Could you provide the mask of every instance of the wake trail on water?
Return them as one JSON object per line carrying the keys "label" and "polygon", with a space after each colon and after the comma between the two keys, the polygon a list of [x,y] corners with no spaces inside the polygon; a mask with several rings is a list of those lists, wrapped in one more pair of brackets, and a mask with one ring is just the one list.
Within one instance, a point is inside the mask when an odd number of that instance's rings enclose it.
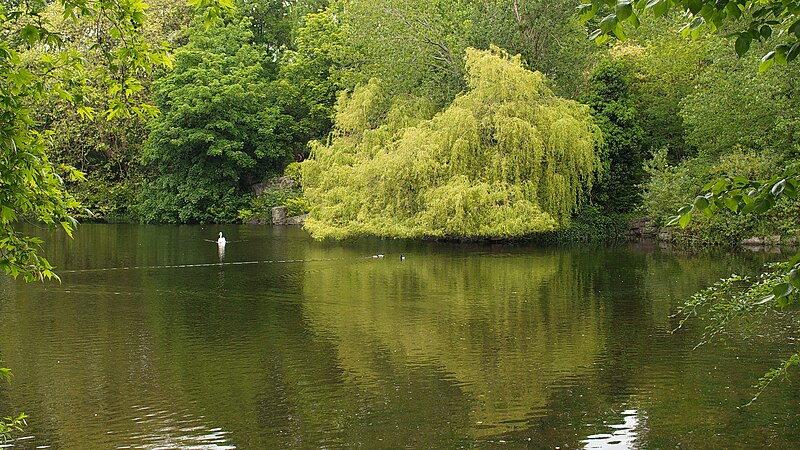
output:
{"label": "wake trail on water", "polygon": [[347,261],[356,261],[372,259],[379,259],[385,257],[382,254],[369,256],[348,258],[330,258],[308,259],[263,260],[249,261],[225,262],[188,264],[162,265],[136,266],[101,268],[63,270],[56,271],[60,274],[71,273],[80,273],[110,271],[139,270],[169,269],[180,268],[218,267],[225,266],[245,265],[272,264],[307,263],[312,262]]}

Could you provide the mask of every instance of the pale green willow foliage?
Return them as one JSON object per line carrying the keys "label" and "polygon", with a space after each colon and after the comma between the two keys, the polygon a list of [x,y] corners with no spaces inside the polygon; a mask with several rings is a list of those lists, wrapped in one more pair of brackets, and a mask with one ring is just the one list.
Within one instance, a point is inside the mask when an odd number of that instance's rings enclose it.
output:
{"label": "pale green willow foliage", "polygon": [[341,238],[364,235],[441,238],[512,238],[565,226],[601,167],[596,150],[601,132],[593,125],[588,107],[552,95],[542,74],[524,69],[519,56],[511,57],[504,51],[494,47],[487,51],[466,49],[467,87],[446,109],[436,114],[432,103],[419,98],[387,98],[377,79],[341,97],[336,108],[336,128],[327,144],[313,142],[311,158],[303,164],[304,193],[314,206],[305,227],[317,238]]}

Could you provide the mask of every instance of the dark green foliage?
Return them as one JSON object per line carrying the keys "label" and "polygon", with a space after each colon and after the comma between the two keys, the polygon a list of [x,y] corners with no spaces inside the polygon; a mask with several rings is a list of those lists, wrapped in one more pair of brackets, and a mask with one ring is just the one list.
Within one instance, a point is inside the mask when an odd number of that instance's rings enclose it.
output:
{"label": "dark green foliage", "polygon": [[581,100],[593,109],[595,122],[603,132],[604,144],[599,148],[603,167],[601,178],[592,188],[592,201],[606,212],[623,213],[632,211],[640,202],[639,186],[643,178],[643,131],[638,122],[636,109],[629,95],[629,82],[627,78],[626,69],[623,62],[604,60],[595,68],[590,78],[590,90]]}
{"label": "dark green foliage", "polygon": [[268,81],[261,63],[265,55],[251,43],[253,38],[248,19],[242,19],[207,29],[197,25],[191,32],[189,43],[175,54],[175,69],[155,82],[153,88],[155,101],[163,113],[153,124],[144,160],[151,165],[153,172],[152,180],[139,197],[138,211],[142,220],[150,222],[224,222],[234,220],[238,211],[244,204],[249,187],[271,173],[279,172],[288,157],[287,146],[278,140],[274,128],[279,111],[268,100]]}
{"label": "dark green foliage", "polygon": [[586,205],[573,215],[571,222],[567,228],[552,231],[533,236],[533,240],[538,242],[568,245],[586,243],[613,243],[621,241],[632,217],[630,214],[609,213],[601,210],[596,205]]}

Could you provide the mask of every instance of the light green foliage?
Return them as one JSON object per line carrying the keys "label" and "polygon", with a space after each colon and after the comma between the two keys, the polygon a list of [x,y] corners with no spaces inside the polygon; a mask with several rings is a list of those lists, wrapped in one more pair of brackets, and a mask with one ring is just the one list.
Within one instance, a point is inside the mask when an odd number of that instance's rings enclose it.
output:
{"label": "light green foliage", "polygon": [[796,0],[593,0],[578,7],[583,21],[589,21],[600,15],[599,26],[589,37],[600,43],[607,41],[611,35],[624,40],[626,36],[626,23],[637,28],[640,24],[640,17],[647,13],[657,16],[663,16],[673,11],[682,12],[684,25],[681,29],[681,34],[686,37],[698,38],[704,30],[715,32],[721,29],[729,31],[732,26],[737,32],[731,34],[736,37],[734,45],[735,52],[740,56],[748,52],[754,41],[769,41],[770,51],[763,55],[759,64],[759,71],[765,71],[774,64],[784,65],[794,60],[800,53],[800,2]]}
{"label": "light green foliage", "polygon": [[143,159],[156,169],[152,181],[141,194],[138,207],[142,219],[146,221],[169,222],[225,222],[235,220],[237,211],[243,204],[250,185],[260,181],[266,175],[277,172],[287,156],[287,149],[278,141],[272,128],[278,110],[267,102],[268,83],[261,64],[264,54],[251,44],[252,36],[247,19],[235,19],[230,22],[209,28],[195,27],[191,33],[189,43],[175,53],[175,70],[154,82],[155,100],[163,115],[152,123],[150,141]]}
{"label": "light green foliage", "polygon": [[[52,26],[44,10],[45,4],[33,3],[0,5],[0,32],[9,38],[0,42],[0,92],[0,177],[3,181],[0,187],[0,265],[6,273],[16,276],[21,274],[28,280],[54,277],[50,264],[37,254],[38,241],[15,232],[15,224],[24,219],[63,228],[69,235],[76,223],[69,213],[76,209],[78,203],[63,190],[64,177],[81,178],[81,174],[66,166],[55,166],[46,153],[47,141],[37,129],[29,105],[52,93],[69,102],[81,102],[82,86],[87,84],[83,59],[74,51],[63,48],[64,38]],[[88,16],[96,18],[95,50],[105,57],[107,65],[93,74],[112,94],[104,111],[107,118],[132,114],[146,114],[147,108],[126,104],[142,85],[134,77],[146,72],[155,64],[169,62],[163,53],[151,51],[151,47],[137,38],[137,29],[142,23],[145,5],[140,2],[89,4],[84,2],[60,1],[59,5],[65,16],[78,20]],[[91,115],[93,110],[83,107],[83,114]],[[33,49],[22,54],[18,48]]]}
{"label": "light green foliage", "polygon": [[713,156],[718,155],[737,145],[760,151],[766,151],[787,157],[800,151],[798,144],[800,124],[800,86],[795,82],[800,76],[800,67],[796,64],[774,68],[768,72],[756,74],[756,56],[750,55],[740,58],[728,55],[720,55],[698,80],[692,93],[682,100],[680,113],[687,131],[687,140],[703,153]]}
{"label": "light green foliage", "polygon": [[[645,186],[643,209],[649,216],[659,218],[664,222],[675,215],[675,211],[685,205],[687,200],[695,197],[702,186],[721,178],[730,178],[763,179],[769,177],[774,171],[780,160],[779,156],[768,152],[756,152],[737,147],[720,157],[700,157],[688,159],[680,163],[671,165],[666,163],[666,150],[657,153],[656,157],[646,165],[650,177]],[[700,215],[683,234],[690,234],[695,239],[699,239],[708,244],[729,246],[738,244],[744,239],[755,236],[792,235],[796,227],[797,202],[784,199],[776,202],[777,206],[761,214],[736,214],[725,209],[708,217]]]}
{"label": "light green foliage", "polygon": [[[7,443],[8,439],[12,438],[14,433],[21,431],[23,427],[27,425],[26,420],[28,416],[22,413],[15,417],[4,417],[0,418],[0,443],[5,444]],[[0,367],[0,382],[10,382],[12,374],[9,369]]]}
{"label": "light green foliage", "polygon": [[307,227],[316,237],[345,237],[365,234],[398,237],[475,238],[507,238],[550,230],[565,225],[595,177],[600,162],[595,150],[600,134],[592,122],[587,107],[552,95],[542,74],[523,69],[519,56],[512,57],[497,47],[488,51],[466,50],[467,88],[449,107],[434,116],[430,103],[413,97],[390,98],[376,79],[341,98],[337,107],[336,132],[328,145],[314,143],[312,158],[304,163],[304,190],[313,207]]}
{"label": "light green foliage", "polygon": [[284,170],[284,176],[290,177],[293,181],[299,185],[302,185],[302,165],[298,162],[293,162],[288,164]]}
{"label": "light green foliage", "polygon": [[[757,74],[749,54],[739,60],[716,49],[709,49],[708,54],[714,56],[714,61],[696,80],[694,90],[680,102],[680,114],[684,119],[687,139],[696,149],[697,156],[669,165],[664,161],[651,167],[649,181],[645,186],[644,208],[647,213],[660,219],[667,219],[690,198],[695,197],[702,186],[719,178],[743,177],[749,179],[769,179],[779,167],[785,166],[796,158],[797,152],[798,95],[793,80],[798,70],[797,65],[777,67],[767,73]],[[694,234],[715,243],[729,245],[755,235],[783,234],[797,220],[786,214],[793,206],[782,202],[778,208],[757,216],[724,213],[696,222],[689,230]]]}
{"label": "light green foliage", "polygon": [[698,79],[708,69],[708,61],[718,59],[720,54],[728,53],[719,36],[709,36],[703,40],[688,41],[680,36],[673,20],[657,19],[643,24],[637,29],[633,39],[615,44],[609,52],[614,59],[624,62],[630,73],[630,96],[637,110],[640,124],[644,131],[643,146],[647,155],[667,146],[671,162],[675,162],[693,154],[697,151],[686,142],[683,120],[679,113],[681,108],[680,101],[693,92]]}
{"label": "light green foliage", "polygon": [[[767,323],[785,323],[793,332],[798,319],[797,308],[786,308],[797,301],[800,284],[800,269],[796,261],[768,265],[765,272],[756,277],[733,275],[720,281],[696,294],[682,306],[676,314],[680,319],[680,326],[692,318],[701,318],[707,322],[704,335],[699,345],[707,343],[737,327],[743,327],[752,330]],[[800,363],[800,355],[795,353],[788,358],[781,366],[770,370],[759,381],[755,395],[751,401],[755,401],[772,382],[787,375],[789,369]]]}

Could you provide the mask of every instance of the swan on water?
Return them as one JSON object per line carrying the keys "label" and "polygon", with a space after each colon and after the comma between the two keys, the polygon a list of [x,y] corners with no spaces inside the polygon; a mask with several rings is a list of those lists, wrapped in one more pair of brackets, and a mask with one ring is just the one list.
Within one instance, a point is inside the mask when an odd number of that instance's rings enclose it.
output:
{"label": "swan on water", "polygon": [[219,232],[219,236],[217,240],[217,244],[220,246],[225,246],[226,244],[226,239],[223,235],[222,232]]}

